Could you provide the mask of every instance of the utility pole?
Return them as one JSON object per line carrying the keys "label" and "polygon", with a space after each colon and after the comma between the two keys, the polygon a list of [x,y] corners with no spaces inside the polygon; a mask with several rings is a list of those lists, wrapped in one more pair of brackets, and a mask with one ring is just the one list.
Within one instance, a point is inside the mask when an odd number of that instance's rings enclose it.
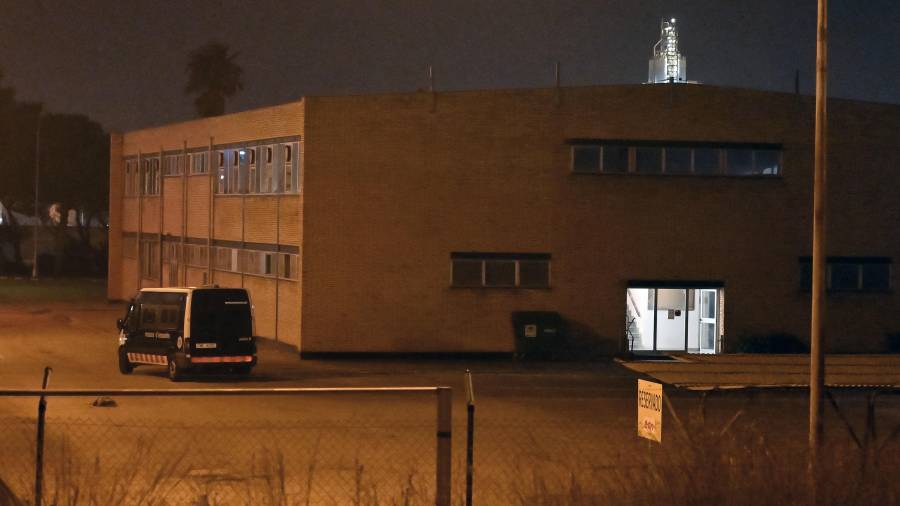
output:
{"label": "utility pole", "polygon": [[814,490],[818,488],[818,471],[820,466],[821,448],[823,437],[823,402],[825,367],[824,354],[825,332],[826,248],[826,151],[827,125],[826,118],[827,42],[827,0],[818,0],[815,118],[813,213],[812,292],[810,352],[809,450],[811,477]]}
{"label": "utility pole", "polygon": [[37,120],[37,124],[35,138],[35,169],[34,210],[35,222],[33,232],[32,279],[35,280],[38,278],[38,238],[40,222],[39,203],[38,205],[39,193],[40,148],[40,139],[42,120],[42,114],[39,110]]}

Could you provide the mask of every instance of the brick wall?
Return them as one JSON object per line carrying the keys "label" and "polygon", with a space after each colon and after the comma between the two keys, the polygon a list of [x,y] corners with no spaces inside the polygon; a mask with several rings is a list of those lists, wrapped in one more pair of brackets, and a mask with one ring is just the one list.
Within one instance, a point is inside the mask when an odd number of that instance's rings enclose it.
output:
{"label": "brick wall", "polygon": [[[114,135],[111,144],[111,237],[120,242],[123,233],[157,234],[160,230],[174,237],[182,236],[184,204],[187,208],[186,236],[203,240],[210,236],[210,220],[213,224],[213,240],[256,242],[271,245],[280,240],[283,245],[300,246],[299,196],[213,196],[214,208],[210,209],[210,174],[187,175],[187,202],[182,201],[182,177],[163,177],[162,197],[164,205],[160,206],[160,197],[123,198],[123,156],[201,148],[208,149],[211,144],[220,145],[303,135],[304,103],[300,101],[283,105]],[[190,287],[214,282],[222,286],[247,287],[257,307],[257,334],[266,337],[284,339],[295,344],[299,342],[299,283],[218,271],[208,273],[204,268],[186,267],[186,284]],[[136,260],[122,259],[120,251],[111,256],[108,296],[113,299],[127,298],[138,289],[138,264]],[[161,270],[163,284],[168,284],[168,263]],[[140,281],[141,287],[158,286],[159,280]],[[283,223],[277,230],[279,207]],[[276,310],[280,317],[283,321],[276,322]]]}
{"label": "brick wall", "polygon": [[[599,349],[617,350],[624,334],[625,290],[629,279],[716,280],[725,282],[725,322],[728,344],[746,334],[782,331],[807,336],[809,295],[799,291],[798,256],[808,255],[812,150],[812,102],[810,97],[706,86],[613,86],[538,90],[439,93],[433,102],[429,93],[307,99],[302,328],[303,351],[512,351],[514,343],[509,313],[518,310],[558,310]],[[874,217],[894,217],[900,208],[888,195],[896,185],[898,107],[836,101],[830,113],[834,169],[829,254],[900,256],[900,229]],[[570,173],[570,138],[673,140],[781,143],[784,147],[784,177],[771,179],[579,175]],[[449,287],[451,251],[543,252],[552,254],[553,287],[549,290],[457,289]],[[897,297],[893,294],[830,296],[829,320],[835,349],[869,350],[879,346],[885,327],[900,328]]]}

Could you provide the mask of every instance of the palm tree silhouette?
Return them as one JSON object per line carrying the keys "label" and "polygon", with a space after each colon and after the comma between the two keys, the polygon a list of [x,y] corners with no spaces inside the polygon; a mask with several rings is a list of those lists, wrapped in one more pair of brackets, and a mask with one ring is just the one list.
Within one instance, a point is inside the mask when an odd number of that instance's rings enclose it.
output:
{"label": "palm tree silhouette", "polygon": [[213,41],[200,47],[191,53],[187,66],[188,76],[188,82],[185,88],[185,93],[189,95],[196,95],[194,99],[195,110],[200,117],[207,117],[220,115],[224,113],[226,100],[244,87],[241,78],[244,70],[235,63],[238,53],[231,53],[228,46],[219,42]]}

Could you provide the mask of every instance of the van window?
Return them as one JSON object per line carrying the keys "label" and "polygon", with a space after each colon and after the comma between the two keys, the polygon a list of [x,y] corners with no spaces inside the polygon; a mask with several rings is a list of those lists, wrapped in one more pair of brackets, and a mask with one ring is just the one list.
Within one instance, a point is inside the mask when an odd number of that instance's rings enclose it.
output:
{"label": "van window", "polygon": [[162,331],[183,330],[184,310],[186,295],[181,293],[166,293],[142,292],[136,301],[140,316],[140,329],[146,331]]}
{"label": "van window", "polygon": [[250,303],[246,291],[238,289],[218,289],[216,290],[194,290],[191,305],[191,336],[195,338],[230,338],[252,336],[252,324]]}

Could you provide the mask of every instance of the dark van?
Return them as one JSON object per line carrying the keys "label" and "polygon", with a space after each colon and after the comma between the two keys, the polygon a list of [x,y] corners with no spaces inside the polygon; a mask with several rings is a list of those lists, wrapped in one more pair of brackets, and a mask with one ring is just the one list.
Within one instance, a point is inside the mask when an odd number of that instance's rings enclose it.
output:
{"label": "dark van", "polygon": [[228,369],[244,375],[249,374],[257,362],[251,302],[247,290],[238,288],[203,287],[199,288],[144,288],[129,304],[125,318],[118,320],[119,336],[118,361],[121,374],[130,374],[137,365],[158,365],[167,367],[169,378],[174,381],[181,379],[186,371],[205,369]]}

